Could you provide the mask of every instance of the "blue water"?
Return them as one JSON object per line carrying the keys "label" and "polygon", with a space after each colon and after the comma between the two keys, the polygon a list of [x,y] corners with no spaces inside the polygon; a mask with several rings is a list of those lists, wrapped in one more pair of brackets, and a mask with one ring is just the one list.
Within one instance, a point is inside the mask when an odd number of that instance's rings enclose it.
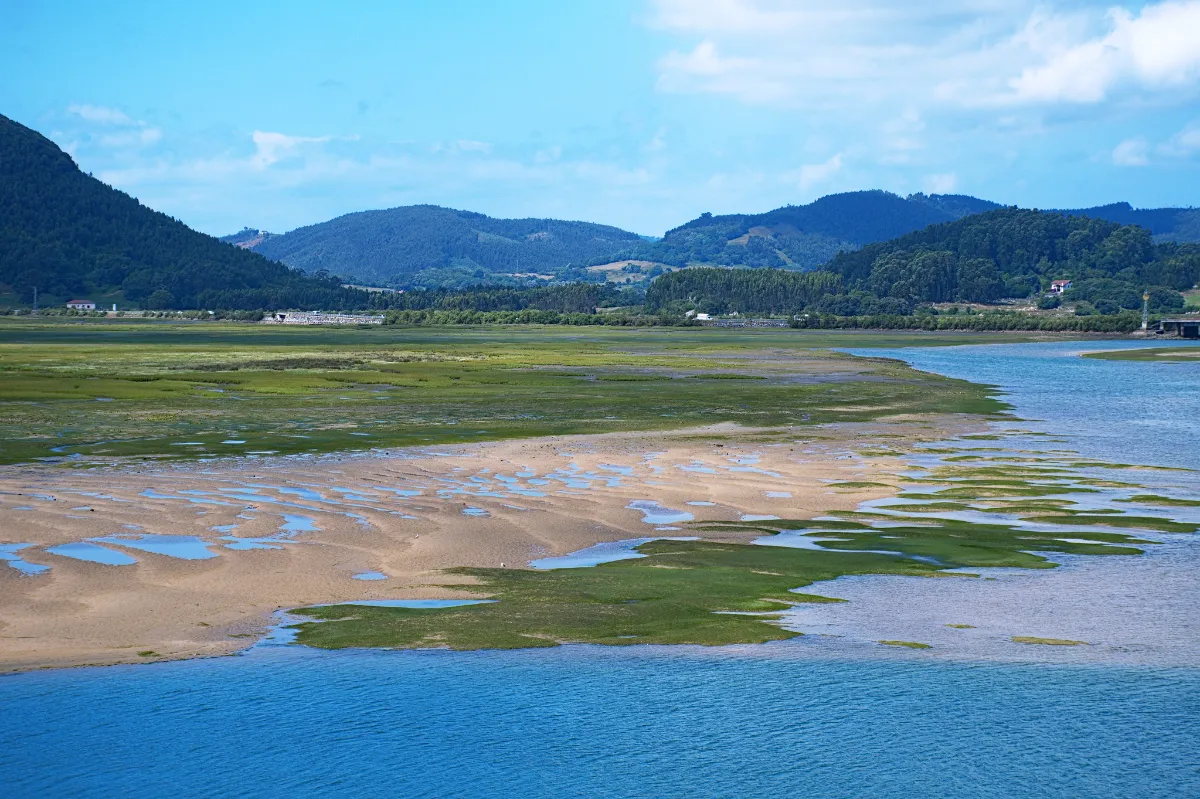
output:
{"label": "blue water", "polygon": [[93,541],[123,546],[133,549],[185,560],[198,560],[216,558],[217,554],[208,549],[208,544],[196,536],[148,534],[139,535],[120,535],[97,537]]}
{"label": "blue water", "polygon": [[1112,462],[1200,468],[1200,362],[1144,362],[1082,358],[1079,353],[1150,347],[1178,346],[1194,348],[1198,345],[1179,342],[1100,341],[891,349],[851,349],[853,354],[902,359],[922,370],[1003,388],[1003,398],[1014,405],[1020,418],[1033,421],[1020,426],[1069,438],[1071,447],[1086,455]]}
{"label": "blue water", "polygon": [[260,650],[251,656],[144,666],[39,673],[0,679],[0,770],[7,799],[31,797],[505,797],[757,797],[1009,799],[1056,797],[1153,799],[1200,796],[1197,760],[1200,673],[1067,667],[928,665],[907,661],[830,661],[788,657],[786,646],[729,650],[568,648],[517,652],[311,652],[286,649]]}
{"label": "blue water", "polygon": [[[567,647],[511,652],[323,652],[283,646],[260,646],[236,657],[136,666],[39,672],[0,678],[0,783],[3,797],[279,797],[747,797],[1011,799],[1058,797],[1151,799],[1200,796],[1200,669],[934,661],[918,653],[874,646],[871,657],[849,658],[818,635],[756,648]],[[1128,345],[1127,341],[872,351],[868,354],[905,358],[919,368],[1004,386],[1019,415],[1044,421],[1011,425],[1051,433],[1045,445],[1114,461],[1199,466],[1200,372],[1196,365],[1089,361],[1073,353]],[[1162,478],[1184,487],[1195,475],[1171,472]]]}
{"label": "blue water", "polygon": [[46,548],[46,552],[74,559],[108,565],[118,566],[131,565],[138,563],[136,559],[122,552],[88,542],[73,542]]}

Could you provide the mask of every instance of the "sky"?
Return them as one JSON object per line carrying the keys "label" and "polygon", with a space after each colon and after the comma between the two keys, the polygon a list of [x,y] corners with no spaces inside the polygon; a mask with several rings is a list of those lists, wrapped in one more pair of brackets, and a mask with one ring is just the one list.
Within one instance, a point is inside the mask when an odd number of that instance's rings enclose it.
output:
{"label": "sky", "polygon": [[204,232],[220,236],[246,226],[281,232],[359,210],[430,203],[506,217],[552,217],[600,222],[656,236],[702,213],[753,213],[855,189],[968,194],[1026,207],[1065,208],[1128,201],[1139,207],[1200,205],[1200,0],[1140,3],[1064,0],[505,0],[228,2],[0,0],[0,113],[49,136],[86,171]]}

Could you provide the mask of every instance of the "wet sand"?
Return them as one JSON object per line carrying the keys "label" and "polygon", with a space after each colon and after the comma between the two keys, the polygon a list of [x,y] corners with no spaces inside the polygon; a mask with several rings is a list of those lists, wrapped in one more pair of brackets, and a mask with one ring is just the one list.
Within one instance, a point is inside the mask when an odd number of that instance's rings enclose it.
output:
{"label": "wet sand", "polygon": [[[896,457],[854,454],[942,438],[974,423],[960,419],[916,420],[754,432],[728,424],[686,431],[547,438],[371,454],[235,460],[184,464],[122,465],[81,471],[54,465],[0,469],[0,543],[31,544],[18,553],[25,562],[51,567],[32,576],[0,563],[0,671],[222,655],[254,643],[278,608],[370,598],[447,598],[468,596],[468,581],[440,571],[455,566],[527,567],[531,560],[566,554],[598,543],[654,535],[688,535],[678,524],[661,524],[629,504],[647,500],[702,520],[736,520],[746,513],[806,519],[892,493],[890,488],[834,489],[831,481],[887,481],[905,465]],[[135,565],[100,565],[46,552],[48,547],[115,535],[102,546],[137,559]],[[188,536],[191,554],[210,552],[216,557],[186,560],[133,547],[140,535]],[[371,571],[387,575],[385,580],[354,579]]]}

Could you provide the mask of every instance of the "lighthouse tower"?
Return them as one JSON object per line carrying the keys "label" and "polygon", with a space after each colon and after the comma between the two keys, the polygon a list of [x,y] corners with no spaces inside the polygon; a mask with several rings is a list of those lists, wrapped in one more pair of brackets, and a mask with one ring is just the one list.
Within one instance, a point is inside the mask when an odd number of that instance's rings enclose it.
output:
{"label": "lighthouse tower", "polygon": [[1142,320],[1141,329],[1144,333],[1148,332],[1148,304],[1150,297],[1148,291],[1143,294],[1143,299]]}

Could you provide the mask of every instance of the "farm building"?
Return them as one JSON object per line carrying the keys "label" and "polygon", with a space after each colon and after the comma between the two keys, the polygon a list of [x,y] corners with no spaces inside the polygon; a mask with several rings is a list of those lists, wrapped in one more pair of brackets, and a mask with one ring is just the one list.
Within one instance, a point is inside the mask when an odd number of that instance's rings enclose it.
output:
{"label": "farm building", "polygon": [[78,299],[73,299],[66,303],[66,308],[77,310],[96,310],[96,303],[90,300]]}

